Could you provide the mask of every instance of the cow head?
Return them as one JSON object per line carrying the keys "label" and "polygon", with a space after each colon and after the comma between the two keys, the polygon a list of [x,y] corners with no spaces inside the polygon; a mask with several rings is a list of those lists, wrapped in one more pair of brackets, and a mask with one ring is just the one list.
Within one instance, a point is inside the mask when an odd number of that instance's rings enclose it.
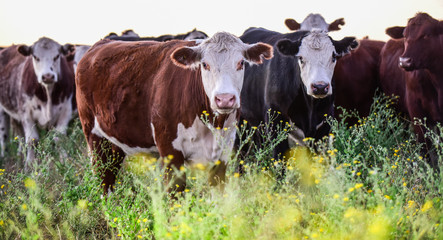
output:
{"label": "cow head", "polygon": [[209,37],[206,35],[207,34],[201,31],[196,30],[198,29],[194,29],[190,32],[186,33],[186,37],[185,35],[184,40],[190,40],[205,39]]}
{"label": "cow head", "polygon": [[290,30],[294,31],[298,30],[309,31],[315,28],[319,28],[324,30],[325,31],[337,31],[341,29],[339,25],[344,25],[345,23],[343,18],[336,19],[334,22],[330,23],[331,24],[326,23],[325,19],[319,14],[314,14],[310,13],[304,20],[301,24],[296,21],[297,20],[291,19],[286,19],[285,22],[286,25]]}
{"label": "cow head", "polygon": [[273,50],[272,46],[263,43],[251,44],[245,44],[239,38],[225,32],[221,32],[193,47],[182,47],[177,49],[172,53],[171,58],[176,65],[183,68],[200,68],[203,86],[206,94],[210,101],[211,108],[218,113],[223,114],[228,114],[240,107],[240,93],[243,85],[245,62],[260,64],[263,62],[262,58],[269,59],[273,57]]}
{"label": "cow head", "polygon": [[307,94],[316,98],[323,98],[332,94],[332,90],[331,83],[337,59],[349,53],[351,49],[355,49],[358,45],[358,43],[354,37],[347,37],[339,41],[335,41],[330,38],[326,32],[320,29],[315,29],[307,33],[299,40],[293,41],[287,39],[281,40],[277,43],[277,50],[284,55],[290,56],[294,56],[298,59],[298,63],[300,68],[300,73],[302,81],[306,88]]}
{"label": "cow head", "polygon": [[394,27],[386,29],[386,33],[394,39],[399,39],[404,38],[404,44],[405,48],[403,53],[399,58],[399,66],[408,71],[425,68],[429,69],[434,67],[441,68],[441,66],[434,66],[435,63],[441,63],[435,59],[441,59],[441,52],[436,49],[443,49],[443,22],[432,18],[432,17],[425,13],[418,13],[415,17],[410,19],[406,27]]}
{"label": "cow head", "polygon": [[19,45],[17,48],[18,52],[25,56],[32,56],[33,67],[39,83],[49,85],[58,82],[58,77],[61,71],[60,63],[60,59],[61,55],[71,55],[75,51],[75,47],[73,45],[69,44],[62,46],[56,42],[48,38],[45,37],[41,38],[31,46],[23,45]]}

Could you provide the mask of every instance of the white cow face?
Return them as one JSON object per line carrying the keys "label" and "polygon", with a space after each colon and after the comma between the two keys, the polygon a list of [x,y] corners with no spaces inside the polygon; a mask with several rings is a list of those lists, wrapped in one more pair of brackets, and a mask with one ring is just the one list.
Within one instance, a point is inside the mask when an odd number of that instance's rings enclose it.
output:
{"label": "white cow face", "polygon": [[240,94],[243,84],[245,62],[260,64],[262,63],[262,57],[269,60],[273,55],[273,49],[270,45],[261,43],[253,44],[245,44],[238,38],[228,33],[221,32],[206,40],[197,46],[193,47],[185,47],[176,49],[171,57],[175,64],[184,68],[195,68],[200,67],[203,85],[206,94],[209,99],[212,110],[220,114],[229,114],[240,107]]}
{"label": "white cow face", "polygon": [[337,42],[330,38],[325,31],[319,29],[315,29],[306,33],[305,36],[295,42],[288,40],[282,40],[277,43],[277,47],[280,52],[285,55],[296,56],[300,70],[301,79],[306,88],[307,94],[315,98],[323,98],[332,94],[332,85],[331,83],[337,58],[345,55],[349,53],[351,49],[357,47],[358,44],[353,37],[349,37]]}
{"label": "white cow face", "polygon": [[34,69],[37,79],[40,84],[50,85],[55,83],[58,81],[58,77],[61,71],[60,64],[60,59],[61,55],[66,55],[74,53],[74,46],[69,44],[62,46],[56,42],[51,39],[43,37],[41,38],[31,46],[22,45],[18,46],[18,50],[22,55],[27,56],[32,56],[33,65]]}

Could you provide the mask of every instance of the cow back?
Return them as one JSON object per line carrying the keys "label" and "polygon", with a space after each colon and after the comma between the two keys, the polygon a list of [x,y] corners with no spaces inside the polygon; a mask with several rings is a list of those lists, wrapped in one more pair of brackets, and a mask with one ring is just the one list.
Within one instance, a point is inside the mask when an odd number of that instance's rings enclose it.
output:
{"label": "cow back", "polygon": [[335,105],[344,107],[346,109],[357,110],[360,116],[368,116],[376,89],[379,88],[379,71],[380,53],[385,43],[386,42],[365,39],[359,40],[359,47],[354,51],[338,60],[334,72],[333,80],[335,83]]}
{"label": "cow back", "polygon": [[[181,122],[186,126],[191,126],[197,112],[203,112],[202,103],[206,102],[201,84],[201,77],[199,71],[179,68],[171,61],[170,56],[175,49],[182,46],[194,46],[195,42],[183,41],[171,41],[164,43],[151,41],[135,42],[125,42],[104,40],[94,45],[85,55],[78,65],[76,83],[78,88],[77,99],[80,118],[88,122],[84,123],[92,129],[94,123],[92,118],[96,118],[103,130],[127,145],[131,147],[150,147],[154,145],[151,123],[159,123],[161,127],[165,129],[165,134],[172,137],[176,135],[177,122]],[[92,112],[93,116],[88,116]]]}

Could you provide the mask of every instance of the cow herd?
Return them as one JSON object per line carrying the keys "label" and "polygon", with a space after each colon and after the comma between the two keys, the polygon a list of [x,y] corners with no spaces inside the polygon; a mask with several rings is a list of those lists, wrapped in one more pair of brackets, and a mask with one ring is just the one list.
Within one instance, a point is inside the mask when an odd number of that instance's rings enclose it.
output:
{"label": "cow herd", "polygon": [[[268,109],[279,113],[274,121],[286,122],[296,127],[292,137],[297,140],[309,137],[318,139],[330,133],[325,117],[337,115],[336,105],[359,112],[360,116],[368,116],[375,92],[379,89],[386,94],[399,96],[397,109],[411,118],[425,118],[431,128],[443,120],[443,23],[424,13],[418,13],[403,27],[390,27],[385,32],[393,38],[386,42],[366,39],[356,40],[353,36],[335,40],[328,35],[328,31],[337,31],[345,23],[342,18],[328,24],[320,14],[310,14],[301,24],[290,18],[284,22],[292,32],[281,33],[261,28],[248,28],[240,38],[226,32],[219,32],[210,37],[196,29],[185,34],[154,37],[141,37],[129,29],[119,36],[113,32],[92,46],[66,44],[62,45],[44,36],[30,46],[14,45],[0,50],[0,144],[3,157],[11,120],[22,127],[27,147],[25,170],[35,158],[33,147],[38,141],[40,128],[53,129],[64,134],[70,121],[78,113],[94,165],[107,164],[101,175],[105,193],[115,182],[116,172],[127,155],[156,152],[162,157],[169,157],[165,168],[179,168],[184,164],[216,162],[211,172],[210,183],[215,184],[224,180],[226,166],[236,139],[236,123],[244,119],[254,126],[269,121]],[[184,190],[185,176],[164,175],[172,190]],[[281,158],[290,146],[286,139],[273,149],[274,158]],[[420,126],[413,126],[420,142],[425,142],[424,131]],[[112,148],[111,154],[103,148],[105,142]]]}

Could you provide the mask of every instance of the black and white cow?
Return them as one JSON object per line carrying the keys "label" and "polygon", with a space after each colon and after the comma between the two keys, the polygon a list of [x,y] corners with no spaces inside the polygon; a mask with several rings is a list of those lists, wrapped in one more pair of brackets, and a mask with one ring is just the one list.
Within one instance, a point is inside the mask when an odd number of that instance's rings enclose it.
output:
{"label": "black and white cow", "polygon": [[[75,89],[73,66],[66,59],[65,55],[72,55],[75,48],[72,44],[61,45],[53,40],[45,37],[43,37],[30,46],[24,45],[12,46],[5,49],[0,52],[0,113],[4,111],[7,115],[21,124],[28,145],[25,169],[29,167],[29,165],[36,156],[32,147],[39,138],[38,127],[47,128],[54,128],[59,132],[64,133],[75,109],[75,103],[73,100]],[[4,135],[8,132],[8,127],[5,123],[0,129]],[[4,138],[1,138],[1,145],[4,149]]]}
{"label": "black and white cow", "polygon": [[[296,133],[298,140],[307,137],[320,138],[328,134],[330,128],[325,122],[325,114],[329,115],[333,114],[332,78],[337,58],[348,54],[351,50],[359,45],[354,37],[347,37],[339,41],[333,40],[324,30],[316,29],[309,31],[300,31],[284,34],[260,28],[250,28],[240,37],[243,42],[250,43],[263,42],[274,46],[274,58],[265,62],[264,65],[246,66],[244,85],[241,95],[243,105],[241,109],[241,117],[256,126],[264,121],[268,121],[267,116],[268,109],[281,113],[274,121],[294,124],[298,129]],[[277,159],[289,149],[289,144],[286,139],[274,149],[274,157]]]}

